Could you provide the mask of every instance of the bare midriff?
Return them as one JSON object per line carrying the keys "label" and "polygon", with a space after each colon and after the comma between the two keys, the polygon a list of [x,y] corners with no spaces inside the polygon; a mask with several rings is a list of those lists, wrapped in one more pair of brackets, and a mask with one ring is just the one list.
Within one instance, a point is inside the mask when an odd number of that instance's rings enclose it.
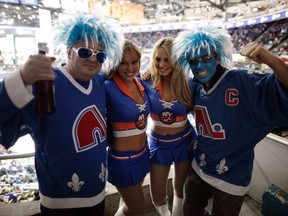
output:
{"label": "bare midriff", "polygon": [[146,132],[141,134],[127,137],[114,137],[112,142],[111,147],[112,148],[118,151],[137,151],[141,150],[147,145]]}
{"label": "bare midriff", "polygon": [[176,134],[180,132],[181,132],[187,128],[188,124],[188,121],[186,124],[180,127],[176,127],[175,129],[175,127],[171,128],[167,127],[162,127],[158,125],[156,125],[152,123],[151,126],[151,130],[156,133],[163,136],[172,135]]}

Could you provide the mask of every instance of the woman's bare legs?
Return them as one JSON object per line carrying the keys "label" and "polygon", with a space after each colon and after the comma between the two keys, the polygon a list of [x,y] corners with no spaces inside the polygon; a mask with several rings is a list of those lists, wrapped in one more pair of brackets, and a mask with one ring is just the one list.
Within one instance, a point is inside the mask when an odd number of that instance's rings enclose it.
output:
{"label": "woman's bare legs", "polygon": [[[120,194],[120,195],[124,201],[123,205],[121,207],[119,204],[119,208],[117,212],[115,215],[120,216],[124,215],[127,216],[137,215],[144,211],[145,207],[145,200],[143,191],[142,186],[142,182],[140,185],[140,183],[134,186],[130,186],[126,188],[117,188],[117,189]],[[118,213],[120,214],[117,215],[117,213]]]}
{"label": "woman's bare legs", "polygon": [[160,215],[161,216],[167,216],[171,215],[169,209],[167,193],[167,182],[170,169],[170,165],[166,165],[152,164],[150,175],[150,188],[152,201],[156,209]]}
{"label": "woman's bare legs", "polygon": [[174,175],[173,180],[174,194],[173,201],[172,216],[183,216],[183,195],[184,185],[188,172],[190,164],[190,162],[186,161],[184,162],[178,163],[174,165]]}

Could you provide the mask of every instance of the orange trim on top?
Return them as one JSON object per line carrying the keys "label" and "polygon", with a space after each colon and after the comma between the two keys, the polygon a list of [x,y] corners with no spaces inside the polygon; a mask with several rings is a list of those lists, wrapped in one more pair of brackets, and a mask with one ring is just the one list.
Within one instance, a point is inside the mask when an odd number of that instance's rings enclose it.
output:
{"label": "orange trim on top", "polygon": [[[114,75],[112,79],[114,80],[116,84],[122,92],[133,100],[135,101],[132,96],[128,88],[123,81],[121,77],[117,74],[115,75]],[[142,97],[144,100],[144,90],[145,90],[143,86],[138,81],[134,76],[133,81],[136,85],[139,90]]]}
{"label": "orange trim on top", "polygon": [[136,127],[136,126],[134,122],[112,122],[111,125],[114,131],[115,130],[121,130],[126,129],[124,130],[135,129]]}

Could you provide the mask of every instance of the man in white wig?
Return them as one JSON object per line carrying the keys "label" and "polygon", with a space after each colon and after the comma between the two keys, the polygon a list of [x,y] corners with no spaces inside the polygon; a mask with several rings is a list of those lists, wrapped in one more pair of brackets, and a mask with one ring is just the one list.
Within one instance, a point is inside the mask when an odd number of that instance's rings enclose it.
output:
{"label": "man in white wig", "polygon": [[[52,46],[57,51],[64,47],[68,63],[52,67],[52,62],[56,59],[40,54],[30,56],[22,68],[17,72],[9,74],[0,85],[0,130],[1,128],[0,143],[7,148],[11,147],[21,135],[30,133],[35,143],[35,162],[40,191],[41,215],[62,216],[83,215],[100,216],[104,214],[105,200],[106,170],[106,157],[107,137],[106,131],[105,90],[103,76],[99,75],[103,64],[106,59],[108,67],[118,64],[121,59],[124,39],[119,25],[112,20],[98,15],[75,12],[55,25],[52,31]],[[56,113],[46,116],[39,116],[36,111],[35,90],[35,82],[42,80],[54,80],[55,86]]]}

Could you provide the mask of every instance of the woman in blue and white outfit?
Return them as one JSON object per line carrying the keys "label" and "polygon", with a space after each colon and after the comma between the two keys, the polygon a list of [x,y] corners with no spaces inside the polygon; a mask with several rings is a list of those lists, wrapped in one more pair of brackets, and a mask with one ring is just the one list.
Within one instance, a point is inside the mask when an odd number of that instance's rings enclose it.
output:
{"label": "woman in blue and white outfit", "polygon": [[171,215],[168,204],[167,189],[167,180],[171,165],[174,163],[174,175],[173,180],[174,192],[172,212],[172,216],[182,216],[183,212],[182,209],[183,187],[191,159],[191,143],[195,140],[196,134],[194,129],[188,120],[187,116],[193,109],[193,100],[192,93],[195,86],[190,77],[186,77],[176,69],[176,65],[172,63],[170,59],[173,41],[173,37],[166,37],[158,40],[152,51],[149,70],[148,72],[151,76],[151,80],[143,82],[150,101],[151,110],[148,134],[148,141],[150,149],[150,160],[152,164],[150,177],[152,201],[156,209],[161,216],[167,216]]}
{"label": "woman in blue and white outfit", "polygon": [[108,72],[108,80],[105,81],[105,85],[107,104],[107,112],[108,126],[110,130],[110,137],[108,155],[108,181],[116,187],[121,196],[120,200],[119,209],[114,216],[123,216],[136,215],[142,212],[145,207],[145,203],[144,194],[142,188],[142,183],[147,173],[150,172],[149,151],[147,144],[146,130],[147,122],[147,118],[150,111],[148,97],[136,76],[139,75],[141,55],[139,48],[130,40],[126,40],[124,44],[122,60],[114,69]]}

